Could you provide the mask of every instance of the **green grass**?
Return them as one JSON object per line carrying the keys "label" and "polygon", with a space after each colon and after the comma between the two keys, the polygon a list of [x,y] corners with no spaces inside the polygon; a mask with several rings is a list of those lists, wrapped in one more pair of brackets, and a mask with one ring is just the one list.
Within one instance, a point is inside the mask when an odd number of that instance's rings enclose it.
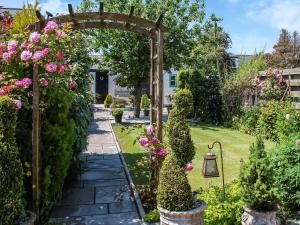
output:
{"label": "green grass", "polygon": [[[191,130],[192,138],[194,142],[196,151],[196,155],[193,161],[194,170],[188,174],[188,177],[193,190],[199,189],[201,187],[208,187],[212,185],[221,185],[222,181],[221,177],[217,178],[203,178],[202,175],[203,157],[208,151],[207,145],[219,140],[222,144],[223,150],[224,164],[225,182],[229,182],[237,178],[238,178],[240,166],[241,165],[240,160],[247,161],[249,153],[249,147],[255,139],[254,137],[231,129],[209,125],[191,125]],[[147,152],[136,143],[134,144],[135,140],[142,132],[143,127],[128,127],[116,125],[113,127],[132,177],[134,182],[136,185],[147,184],[148,180],[148,174],[149,168],[147,164]],[[218,145],[215,145],[214,151],[218,157],[218,165],[220,174],[221,176],[221,170],[220,153]],[[266,142],[266,148],[269,149],[275,145],[270,142]]]}

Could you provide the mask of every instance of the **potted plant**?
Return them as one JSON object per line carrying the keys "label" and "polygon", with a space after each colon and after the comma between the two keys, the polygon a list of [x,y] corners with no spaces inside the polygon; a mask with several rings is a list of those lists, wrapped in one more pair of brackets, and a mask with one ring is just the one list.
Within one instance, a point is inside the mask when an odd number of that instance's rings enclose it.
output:
{"label": "potted plant", "polygon": [[104,107],[107,108],[109,108],[113,102],[113,97],[109,94],[108,94],[105,99],[104,103]]}
{"label": "potted plant", "polygon": [[123,110],[119,109],[121,108],[117,108],[113,110],[112,114],[115,118],[115,122],[118,123],[122,123]]}
{"label": "potted plant", "polygon": [[157,198],[158,208],[160,212],[160,216],[161,224],[165,225],[182,224],[187,224],[200,225],[204,224],[204,210],[206,206],[204,202],[196,202],[192,191],[188,181],[186,172],[191,170],[191,162],[195,154],[194,146],[191,138],[190,131],[187,121],[187,116],[192,108],[193,104],[193,98],[191,93],[188,89],[177,90],[174,96],[174,106],[170,113],[167,130],[170,148],[171,148],[171,153],[164,162],[160,172],[158,189],[157,194]]}
{"label": "potted plant", "polygon": [[277,192],[274,186],[273,170],[271,165],[270,160],[267,156],[262,138],[258,136],[255,143],[250,147],[250,151],[249,162],[242,165],[240,173],[240,180],[243,191],[242,198],[245,204],[244,211],[242,218],[242,225],[258,225],[262,224],[271,225],[280,225],[280,220],[276,218],[276,214]]}
{"label": "potted plant", "polygon": [[147,95],[148,94],[144,94],[141,99],[140,108],[143,109],[144,115],[145,116],[149,116],[149,110],[151,102]]}

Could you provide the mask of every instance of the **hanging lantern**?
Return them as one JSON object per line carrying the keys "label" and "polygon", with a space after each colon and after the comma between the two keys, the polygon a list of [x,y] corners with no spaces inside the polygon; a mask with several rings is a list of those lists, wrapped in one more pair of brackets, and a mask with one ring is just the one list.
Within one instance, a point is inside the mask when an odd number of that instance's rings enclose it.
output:
{"label": "hanging lantern", "polygon": [[217,157],[214,153],[210,152],[211,153],[207,153],[204,157],[204,160],[202,174],[204,178],[217,177],[219,177],[219,174],[217,162]]}

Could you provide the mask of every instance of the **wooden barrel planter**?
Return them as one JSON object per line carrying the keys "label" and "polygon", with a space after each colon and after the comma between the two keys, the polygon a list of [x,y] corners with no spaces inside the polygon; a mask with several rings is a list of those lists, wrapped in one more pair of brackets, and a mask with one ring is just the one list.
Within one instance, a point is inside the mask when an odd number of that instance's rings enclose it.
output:
{"label": "wooden barrel planter", "polygon": [[158,207],[158,209],[160,213],[160,224],[163,225],[203,225],[204,223],[204,211],[206,208],[206,203],[202,201],[201,202],[197,208],[187,211],[169,211],[165,209]]}
{"label": "wooden barrel planter", "polygon": [[250,209],[246,207],[244,207],[244,212],[242,216],[242,225],[262,225],[260,224],[269,225],[279,225],[281,224],[280,220],[275,216],[277,216],[277,212],[276,210],[270,211],[258,211]]}

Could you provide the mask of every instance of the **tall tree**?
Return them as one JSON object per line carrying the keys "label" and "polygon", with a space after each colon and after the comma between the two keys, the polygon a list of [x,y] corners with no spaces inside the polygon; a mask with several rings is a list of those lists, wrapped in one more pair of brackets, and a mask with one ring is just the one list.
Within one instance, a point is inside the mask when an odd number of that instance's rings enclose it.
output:
{"label": "tall tree", "polygon": [[280,36],[277,43],[274,45],[272,54],[266,54],[266,58],[269,66],[272,67],[283,68],[281,69],[288,68],[292,68],[299,67],[300,65],[300,50],[299,35],[295,30],[292,35],[288,30],[282,28]]}
{"label": "tall tree", "polygon": [[[155,21],[160,14],[164,12],[164,17],[163,24],[169,28],[169,32],[165,35],[164,56],[164,69],[169,70],[172,68],[177,69],[186,63],[188,57],[195,44],[194,34],[201,26],[204,16],[204,0],[166,0],[162,1],[158,0],[105,0],[104,2],[107,11],[114,12],[118,12],[128,14],[131,6],[135,6],[135,16],[141,17]],[[117,75],[116,81],[119,86],[126,87],[131,90],[135,97],[135,116],[139,116],[140,108],[140,100],[143,89],[149,82],[150,60],[150,44],[149,39],[136,34],[120,31],[94,30],[88,32],[94,39],[94,46],[96,50],[100,50],[103,56],[102,61],[102,66],[109,68],[111,74]],[[97,10],[100,3],[89,0],[84,0],[80,5],[79,10],[84,12]]]}

